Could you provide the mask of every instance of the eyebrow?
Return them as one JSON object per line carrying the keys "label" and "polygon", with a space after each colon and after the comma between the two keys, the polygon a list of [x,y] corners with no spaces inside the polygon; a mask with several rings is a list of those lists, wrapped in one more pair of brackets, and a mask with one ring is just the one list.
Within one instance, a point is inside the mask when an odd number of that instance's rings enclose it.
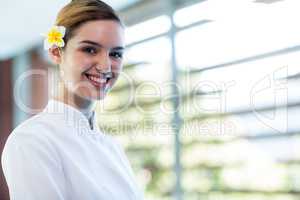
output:
{"label": "eyebrow", "polygon": [[[104,48],[102,47],[105,47],[103,45],[93,41],[88,40],[85,40],[80,42],[81,43],[85,43],[93,45],[100,47]],[[121,46],[116,46],[118,47],[113,47],[112,50],[124,50],[125,48]]]}

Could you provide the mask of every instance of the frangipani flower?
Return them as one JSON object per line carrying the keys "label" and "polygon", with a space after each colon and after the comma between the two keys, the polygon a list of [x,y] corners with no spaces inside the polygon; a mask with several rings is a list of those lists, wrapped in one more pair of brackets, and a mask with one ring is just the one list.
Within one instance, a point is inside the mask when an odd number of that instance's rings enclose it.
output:
{"label": "frangipani flower", "polygon": [[45,36],[46,37],[44,41],[44,49],[47,50],[54,46],[61,47],[63,47],[65,44],[63,38],[65,35],[66,28],[63,26],[53,26],[48,32]]}

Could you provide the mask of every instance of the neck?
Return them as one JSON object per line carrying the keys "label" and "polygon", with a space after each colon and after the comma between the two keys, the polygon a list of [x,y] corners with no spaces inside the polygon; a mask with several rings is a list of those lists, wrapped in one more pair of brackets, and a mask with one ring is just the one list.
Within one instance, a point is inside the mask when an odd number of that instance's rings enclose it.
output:
{"label": "neck", "polygon": [[60,101],[73,107],[80,111],[80,112],[86,116],[89,121],[91,120],[92,115],[95,108],[95,102],[96,101],[92,100],[85,99],[75,94],[70,92],[64,87],[63,89],[59,90],[58,95],[54,95],[53,98],[56,100]]}

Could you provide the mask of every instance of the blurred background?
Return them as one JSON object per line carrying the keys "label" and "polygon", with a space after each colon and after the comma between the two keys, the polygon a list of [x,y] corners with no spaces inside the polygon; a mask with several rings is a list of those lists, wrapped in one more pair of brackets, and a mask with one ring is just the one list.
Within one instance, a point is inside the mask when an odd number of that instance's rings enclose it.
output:
{"label": "blurred background", "polygon": [[[299,121],[300,103],[300,25],[299,0],[111,0],[107,0],[120,14],[126,25],[126,47],[124,71],[114,88],[105,100],[98,104],[97,109],[99,125],[103,131],[116,137],[124,147],[134,170],[139,184],[145,192],[145,198],[151,200],[291,200],[300,199],[300,154],[296,147],[300,145],[300,125]],[[56,79],[57,68],[50,63],[47,55],[42,46],[43,40],[42,36],[54,22],[57,11],[66,4],[67,0],[44,1],[28,0],[23,2],[16,0],[1,0],[0,5],[0,120],[1,152],[8,136],[14,127],[43,109],[50,95],[52,86]],[[0,200],[8,200],[8,191],[2,172],[1,183]]]}

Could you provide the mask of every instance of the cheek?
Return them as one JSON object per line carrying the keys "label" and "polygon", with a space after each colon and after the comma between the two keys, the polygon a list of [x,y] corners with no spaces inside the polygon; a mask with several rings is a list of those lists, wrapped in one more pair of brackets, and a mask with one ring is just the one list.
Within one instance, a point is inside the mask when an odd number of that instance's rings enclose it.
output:
{"label": "cheek", "polygon": [[64,68],[63,74],[64,79],[66,79],[74,83],[78,82],[84,79],[83,73],[84,69],[84,67],[80,63],[72,62],[73,63],[68,63],[68,65],[65,65]]}
{"label": "cheek", "polygon": [[75,52],[72,57],[71,61],[72,63],[72,67],[77,69],[78,70],[84,71],[85,70],[91,65],[91,59],[85,55],[81,52]]}
{"label": "cheek", "polygon": [[112,63],[112,71],[118,73],[122,71],[123,66],[123,62],[121,61],[116,61]]}
{"label": "cheek", "polygon": [[111,80],[111,84],[114,85],[116,81],[117,81],[120,76],[121,75],[123,66],[122,62],[117,62],[113,64],[112,67],[112,71],[113,71],[115,75],[114,79]]}

